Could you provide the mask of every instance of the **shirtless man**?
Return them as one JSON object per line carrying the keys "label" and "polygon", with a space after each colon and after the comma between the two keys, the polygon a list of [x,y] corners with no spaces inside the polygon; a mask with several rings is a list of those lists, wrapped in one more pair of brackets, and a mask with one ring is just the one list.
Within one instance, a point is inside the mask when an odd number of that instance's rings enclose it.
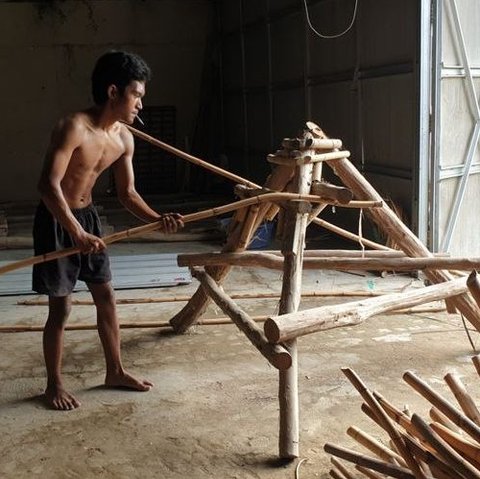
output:
{"label": "shirtless man", "polygon": [[71,294],[77,279],[85,281],[92,295],[97,310],[97,325],[106,360],[105,384],[110,387],[125,387],[141,391],[148,391],[153,385],[150,381],[136,378],[124,370],[121,359],[119,326],[117,317],[108,256],[105,250],[106,246],[101,238],[100,222],[92,202],[92,189],[99,175],[108,167],[112,167],[119,200],[132,214],[147,222],[162,221],[164,232],[172,233],[184,225],[179,214],[159,214],[149,207],[135,190],[132,162],[134,147],[133,136],[123,123],[131,124],[141,109],[146,83],[150,75],[149,67],[139,56],[124,52],[116,51],[104,54],[97,62],[92,75],[92,92],[95,105],[87,110],[78,112],[60,120],[53,132],[39,183],[41,201],[37,209],[33,230],[35,255],[43,254],[53,250],[74,246],[79,247],[83,253],[33,266],[33,290],[49,296],[49,312],[43,335],[43,347],[48,379],[45,396],[48,405],[54,409],[68,410],[80,407],[80,402],[64,388],[61,374],[64,328],[71,309]]}

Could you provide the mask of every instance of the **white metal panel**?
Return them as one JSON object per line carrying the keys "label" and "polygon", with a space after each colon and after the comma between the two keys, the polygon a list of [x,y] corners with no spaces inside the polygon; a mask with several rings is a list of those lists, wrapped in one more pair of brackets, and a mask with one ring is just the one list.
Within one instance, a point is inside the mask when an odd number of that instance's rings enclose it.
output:
{"label": "white metal panel", "polygon": [[[188,268],[177,266],[177,254],[147,254],[137,255],[111,256],[112,283],[115,289],[126,289],[171,286],[191,283],[191,275]],[[33,293],[31,286],[32,267],[28,267],[0,276],[0,295],[25,294]],[[74,291],[82,291],[87,290],[86,285],[79,280]],[[1,267],[9,262],[2,261]]]}
{"label": "white metal panel", "polygon": [[480,2],[476,0],[437,0],[437,50],[435,60],[437,96],[434,105],[434,126],[436,147],[433,159],[431,207],[431,242],[434,250],[448,251],[457,255],[478,255],[480,251],[480,224],[473,216],[480,199],[479,178],[479,161],[478,142],[480,138],[480,112],[478,97],[479,80],[474,78],[480,65]]}

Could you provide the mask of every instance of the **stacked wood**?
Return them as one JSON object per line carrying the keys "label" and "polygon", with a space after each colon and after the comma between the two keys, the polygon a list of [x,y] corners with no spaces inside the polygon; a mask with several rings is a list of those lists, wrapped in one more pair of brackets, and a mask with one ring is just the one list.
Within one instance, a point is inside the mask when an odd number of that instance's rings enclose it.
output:
{"label": "stacked wood", "polygon": [[[363,477],[375,478],[384,477],[421,479],[480,479],[480,414],[474,400],[458,376],[452,373],[445,374],[444,379],[456,399],[458,406],[443,397],[413,372],[407,370],[402,379],[431,404],[430,419],[425,420],[418,414],[409,415],[397,408],[378,393],[369,389],[351,369],[343,367],[342,371],[364,399],[362,410],[379,426],[386,432],[389,441],[380,441],[355,427],[350,427],[346,432],[359,444],[368,450],[368,454],[329,443],[324,445],[324,450],[333,456],[332,461],[333,466],[331,476],[340,478],[359,477],[353,470],[337,458],[353,464],[356,472],[361,472]],[[480,356],[475,356],[471,359],[476,368],[480,363]]]}

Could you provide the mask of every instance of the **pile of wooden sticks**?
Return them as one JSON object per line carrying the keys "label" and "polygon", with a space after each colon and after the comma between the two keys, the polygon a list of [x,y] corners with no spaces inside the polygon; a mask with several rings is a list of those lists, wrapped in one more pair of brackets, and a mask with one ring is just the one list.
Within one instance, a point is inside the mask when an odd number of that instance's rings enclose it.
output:
{"label": "pile of wooden sticks", "polygon": [[[369,453],[365,454],[329,443],[325,444],[324,450],[333,456],[330,476],[336,479],[350,479],[359,477],[358,472],[364,477],[375,479],[390,477],[404,479],[480,479],[480,413],[473,399],[458,376],[449,372],[444,378],[456,399],[459,407],[447,400],[416,375],[408,370],[402,378],[432,405],[428,422],[419,416],[399,409],[378,393],[369,389],[353,370],[344,367],[343,372],[363,398],[362,411],[367,415],[388,434],[389,446],[355,427],[351,427],[346,431],[352,438],[367,449]],[[473,356],[472,361],[480,376],[480,356]],[[354,470],[337,457],[354,464]]]}

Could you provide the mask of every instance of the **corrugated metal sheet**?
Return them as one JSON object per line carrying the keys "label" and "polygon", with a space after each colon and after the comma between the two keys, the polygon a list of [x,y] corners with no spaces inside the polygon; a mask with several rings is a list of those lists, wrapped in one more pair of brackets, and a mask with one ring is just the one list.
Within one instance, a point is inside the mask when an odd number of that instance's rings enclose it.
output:
{"label": "corrugated metal sheet", "polygon": [[[133,255],[111,256],[111,266],[113,278],[112,282],[115,289],[127,289],[172,286],[190,283],[192,279],[188,268],[177,266],[177,254],[147,254],[143,255]],[[27,294],[33,293],[31,286],[32,267],[28,267],[0,276],[0,295]],[[83,291],[87,290],[85,283],[79,281],[74,291]],[[1,261],[0,267],[10,262]]]}

